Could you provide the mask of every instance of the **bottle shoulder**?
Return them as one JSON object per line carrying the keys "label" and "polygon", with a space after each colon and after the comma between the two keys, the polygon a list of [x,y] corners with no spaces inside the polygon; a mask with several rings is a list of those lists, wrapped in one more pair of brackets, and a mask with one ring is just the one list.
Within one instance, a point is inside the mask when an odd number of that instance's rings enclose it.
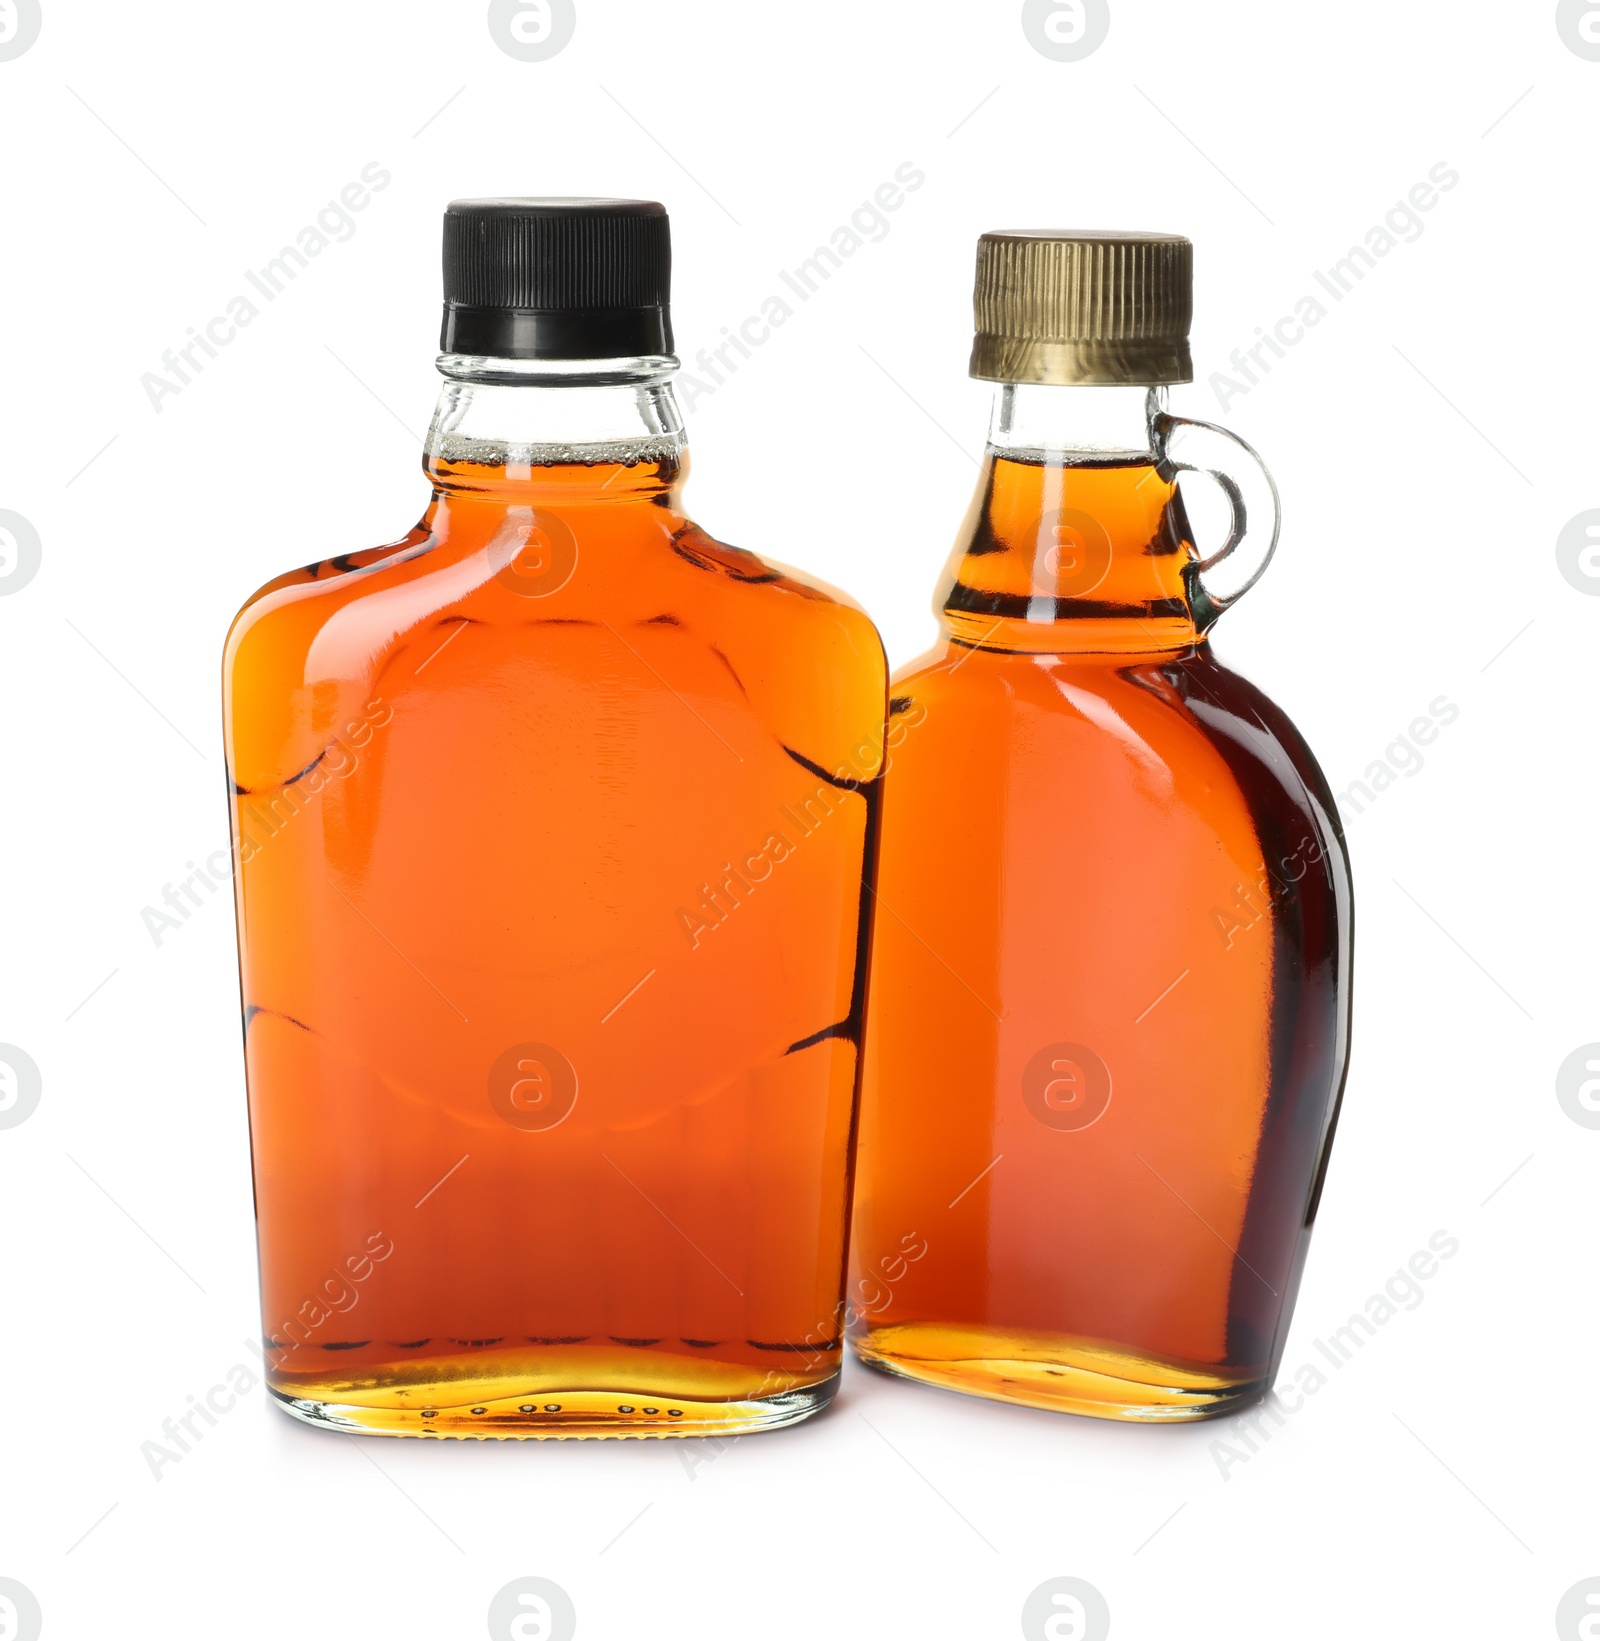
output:
{"label": "bottle shoulder", "polygon": [[500,532],[453,529],[424,521],[394,542],[331,557],[276,575],[256,589],[240,606],[229,629],[225,652],[231,660],[250,633],[261,624],[299,628],[308,638],[351,604],[390,600],[399,586],[414,588],[424,604],[442,596],[455,605],[503,587],[532,602],[550,600],[550,610],[611,608],[631,620],[643,606],[664,603],[690,607],[701,618],[734,617],[759,629],[837,630],[854,642],[864,666],[888,673],[876,627],[860,604],[843,591],[803,571],[717,539],[689,519],[662,508],[641,531],[636,516],[625,529],[612,531],[590,564],[588,524],[567,514],[573,539],[567,556],[576,560],[558,585],[530,580],[507,548],[522,544],[494,539]]}
{"label": "bottle shoulder", "polygon": [[433,509],[415,531],[384,547],[326,560],[272,580],[248,600],[230,629],[224,659],[225,718],[236,783],[281,780],[347,718],[457,685],[445,711],[478,714],[504,710],[504,702],[546,683],[579,689],[669,692],[710,716],[707,700],[728,692],[728,705],[813,764],[871,775],[851,753],[864,739],[880,746],[888,668],[875,626],[855,602],[816,579],[716,540],[669,507],[630,505],[586,509]]}
{"label": "bottle shoulder", "polygon": [[1103,774],[1195,796],[1209,808],[1219,803],[1251,812],[1291,810],[1341,858],[1344,854],[1343,827],[1328,783],[1308,744],[1288,716],[1263,690],[1219,661],[1205,642],[1179,655],[1146,657],[1042,655],[980,650],[946,641],[894,672],[890,687],[891,722],[937,726],[918,738],[924,760],[957,761],[973,756],[996,757],[1009,769],[1093,760]]}
{"label": "bottle shoulder", "polygon": [[347,603],[369,590],[375,573],[391,565],[411,560],[431,545],[431,535],[425,524],[420,524],[396,540],[375,547],[319,560],[278,574],[255,589],[240,606],[230,624],[224,644],[224,667],[230,668],[243,642],[260,625],[298,628],[310,633]]}
{"label": "bottle shoulder", "polygon": [[[678,561],[692,570],[712,577],[726,589],[745,596],[724,601],[730,611],[738,604],[743,619],[806,630],[837,631],[863,667],[887,677],[887,662],[876,626],[861,605],[844,591],[804,571],[712,537],[700,526],[688,521],[672,536],[671,549]],[[684,590],[693,593],[693,583],[687,583]]]}

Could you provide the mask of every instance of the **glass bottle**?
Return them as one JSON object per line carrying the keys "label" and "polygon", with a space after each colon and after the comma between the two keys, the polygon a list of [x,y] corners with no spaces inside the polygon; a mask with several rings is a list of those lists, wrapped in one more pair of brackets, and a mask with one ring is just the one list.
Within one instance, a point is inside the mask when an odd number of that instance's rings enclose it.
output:
{"label": "glass bottle", "polygon": [[423,460],[433,494],[420,523],[400,541],[281,575],[249,600],[228,635],[224,669],[246,1053],[269,1384],[280,1404],[310,1423],[394,1435],[594,1436],[735,1433],[792,1423],[826,1405],[836,1385],[865,963],[864,923],[882,753],[887,668],[871,621],[832,589],[706,536],[682,511],[686,448],[673,393],[666,214],[654,203],[459,201],[447,213],[443,386]]}
{"label": "glass bottle", "polygon": [[[1282,711],[1212,654],[1212,622],[1261,573],[1277,539],[1277,494],[1254,453],[1228,433],[1167,414],[1164,384],[1190,380],[1191,245],[1171,235],[996,234],[980,242],[974,375],[998,383],[993,423],[977,491],[936,598],[942,639],[893,680],[856,1204],[851,1341],[865,1363],[922,1382],[1025,1405],[1131,1420],[1185,1420],[1219,1414],[1266,1390],[1279,1362],[1323,1177],[1349,1050],[1351,879],[1337,810],[1312,754]],[[1176,480],[1184,469],[1211,473],[1234,505],[1231,539],[1207,560],[1195,546]]]}

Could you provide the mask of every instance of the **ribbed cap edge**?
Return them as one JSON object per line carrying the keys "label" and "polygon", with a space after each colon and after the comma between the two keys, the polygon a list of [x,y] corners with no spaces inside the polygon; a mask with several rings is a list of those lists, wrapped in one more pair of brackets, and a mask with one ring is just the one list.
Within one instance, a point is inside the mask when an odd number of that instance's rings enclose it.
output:
{"label": "ribbed cap edge", "polygon": [[975,336],[971,374],[997,381],[1071,384],[1175,383],[1193,380],[1187,337],[1192,317],[1193,246],[1182,236],[1140,233],[1050,231],[986,233],[979,240],[974,298]]}

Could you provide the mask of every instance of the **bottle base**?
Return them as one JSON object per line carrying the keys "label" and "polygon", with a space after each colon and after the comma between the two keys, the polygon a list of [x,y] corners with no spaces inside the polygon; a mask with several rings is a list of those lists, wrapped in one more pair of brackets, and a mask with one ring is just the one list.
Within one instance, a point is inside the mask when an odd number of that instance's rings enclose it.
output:
{"label": "bottle base", "polygon": [[460,1382],[410,1387],[406,1406],[372,1406],[345,1401],[321,1400],[268,1386],[269,1393],[284,1411],[304,1423],[349,1434],[468,1439],[606,1439],[732,1436],[784,1428],[814,1416],[832,1401],[841,1379],[837,1372],[826,1380],[769,1396],[732,1400],[703,1400],[634,1389],[526,1390],[463,1400]]}
{"label": "bottle base", "polygon": [[851,1347],[862,1364],[886,1374],[953,1391],[1030,1408],[1126,1422],[1159,1423],[1195,1422],[1227,1414],[1260,1397],[1271,1385],[1270,1375],[1232,1376],[1220,1375],[1059,1335],[1032,1334],[1015,1330],[953,1327],[936,1324],[901,1324],[864,1328],[851,1336]]}

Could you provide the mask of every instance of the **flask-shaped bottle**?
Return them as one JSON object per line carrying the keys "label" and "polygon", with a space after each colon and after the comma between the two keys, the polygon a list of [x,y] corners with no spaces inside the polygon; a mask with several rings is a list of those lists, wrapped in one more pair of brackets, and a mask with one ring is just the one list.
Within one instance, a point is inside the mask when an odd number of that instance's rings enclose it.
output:
{"label": "flask-shaped bottle", "polygon": [[[1326,1163],[1349,1047],[1351,883],[1339,819],[1323,776],[1297,730],[1267,697],[1214,658],[1208,636],[1217,615],[1259,575],[1277,539],[1277,495],[1254,453],[1228,433],[1167,414],[1165,384],[1190,381],[1191,244],[1172,235],[1004,233],[979,242],[973,375],[997,384],[994,418],[976,495],[937,596],[941,641],[893,680],[857,1189],[851,1339],[866,1363],[927,1383],[1028,1405],[1131,1420],[1191,1419],[1226,1411],[1269,1386],[1281,1352]],[[1219,479],[1234,511],[1229,541],[1205,557],[1193,542],[1176,480],[1187,469]]]}
{"label": "flask-shaped bottle", "polygon": [[863,932],[882,750],[887,669],[871,622],[827,587],[707,537],[681,510],[686,448],[672,389],[668,223],[658,204],[599,200],[457,201],[445,216],[444,384],[423,460],[433,493],[421,523],[400,541],[281,575],[247,602],[226,643],[224,711],[236,841],[242,990],[268,1372],[271,1392],[297,1416],[341,1429],[408,1435],[624,1435],[735,1432],[791,1423],[827,1403],[836,1380],[864,973]]}

